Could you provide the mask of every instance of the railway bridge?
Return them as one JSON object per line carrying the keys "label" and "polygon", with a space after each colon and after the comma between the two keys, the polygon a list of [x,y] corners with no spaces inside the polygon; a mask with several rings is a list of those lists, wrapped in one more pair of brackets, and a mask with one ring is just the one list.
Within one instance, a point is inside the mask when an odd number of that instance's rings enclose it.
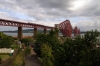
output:
{"label": "railway bridge", "polygon": [[48,29],[52,30],[57,29],[61,31],[63,35],[63,36],[67,37],[71,37],[73,31],[75,36],[79,34],[80,34],[80,30],[76,25],[74,29],[73,29],[71,24],[69,20],[66,20],[62,22],[59,24],[55,24],[55,27],[52,27],[39,24],[32,23],[28,22],[28,23],[16,21],[4,19],[0,19],[0,25],[3,26],[11,26],[18,27],[18,39],[20,40],[22,37],[22,27],[33,28],[34,28],[34,29],[33,33],[34,31],[33,35],[36,35],[37,33],[37,29],[40,28],[44,29],[44,34],[46,34],[46,30]]}
{"label": "railway bridge", "polygon": [[53,30],[54,28],[55,27],[51,27],[39,24],[32,23],[28,22],[28,23],[16,21],[3,19],[0,19],[0,25],[3,26],[11,26],[18,27],[18,39],[20,40],[22,37],[22,27],[30,28],[34,28],[34,33],[32,34],[36,35],[37,33],[37,28],[41,28],[44,29],[44,34],[46,34],[46,30],[49,29]]}

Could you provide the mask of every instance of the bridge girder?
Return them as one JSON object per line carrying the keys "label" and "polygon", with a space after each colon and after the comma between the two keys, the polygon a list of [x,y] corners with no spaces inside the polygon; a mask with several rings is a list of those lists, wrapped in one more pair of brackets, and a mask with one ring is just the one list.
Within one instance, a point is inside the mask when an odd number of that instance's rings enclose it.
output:
{"label": "bridge girder", "polygon": [[5,26],[9,26],[22,27],[35,28],[41,28],[52,29],[54,27],[45,26],[40,24],[30,23],[29,22],[27,23],[16,21],[8,20],[4,19],[0,19],[0,25]]}
{"label": "bridge girder", "polygon": [[64,37],[71,37],[72,36],[72,32],[74,32],[75,36],[76,35],[80,34],[80,29],[77,28],[77,26],[73,29],[71,24],[69,20],[66,20],[64,21],[59,24],[59,28],[62,33]]}

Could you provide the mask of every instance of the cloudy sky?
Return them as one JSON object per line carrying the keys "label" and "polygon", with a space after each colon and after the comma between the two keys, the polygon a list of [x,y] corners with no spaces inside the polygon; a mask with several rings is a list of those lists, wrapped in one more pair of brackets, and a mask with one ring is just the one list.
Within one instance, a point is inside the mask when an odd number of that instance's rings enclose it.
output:
{"label": "cloudy sky", "polygon": [[[78,26],[79,27],[81,31],[85,31],[94,29],[98,29],[99,32],[100,30],[100,0],[0,0],[0,18],[14,20],[20,21],[29,22],[40,24],[46,25],[49,26],[54,26],[54,24],[58,24],[62,22],[67,19],[70,20],[71,23],[74,29],[75,26]],[[17,28],[15,27],[0,26],[0,31],[5,30],[17,30]]]}

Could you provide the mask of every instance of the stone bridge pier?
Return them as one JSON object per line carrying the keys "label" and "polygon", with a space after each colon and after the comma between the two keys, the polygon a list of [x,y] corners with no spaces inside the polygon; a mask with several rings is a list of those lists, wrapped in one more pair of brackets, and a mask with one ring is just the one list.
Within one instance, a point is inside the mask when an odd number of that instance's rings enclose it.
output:
{"label": "stone bridge pier", "polygon": [[[22,27],[18,27],[18,39],[21,40],[23,35],[22,32]],[[38,29],[35,27],[33,32],[33,36],[34,36],[38,33]],[[47,29],[45,27],[43,32],[45,33],[43,34],[47,34]]]}
{"label": "stone bridge pier", "polygon": [[21,40],[22,38],[22,27],[18,27],[18,39]]}

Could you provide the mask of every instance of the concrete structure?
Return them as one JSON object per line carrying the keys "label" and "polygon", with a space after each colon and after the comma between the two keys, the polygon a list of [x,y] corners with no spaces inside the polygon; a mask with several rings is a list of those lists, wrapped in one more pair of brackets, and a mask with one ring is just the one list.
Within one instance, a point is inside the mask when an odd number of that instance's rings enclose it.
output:
{"label": "concrete structure", "polygon": [[34,28],[34,34],[33,32],[34,36],[37,34],[37,28]]}
{"label": "concrete structure", "polygon": [[22,36],[22,27],[18,27],[18,39],[21,40]]}
{"label": "concrete structure", "polygon": [[47,30],[45,27],[44,30],[44,34],[48,33],[46,32]]}
{"label": "concrete structure", "polygon": [[55,24],[55,30],[57,30],[56,37],[59,37],[59,24]]}

